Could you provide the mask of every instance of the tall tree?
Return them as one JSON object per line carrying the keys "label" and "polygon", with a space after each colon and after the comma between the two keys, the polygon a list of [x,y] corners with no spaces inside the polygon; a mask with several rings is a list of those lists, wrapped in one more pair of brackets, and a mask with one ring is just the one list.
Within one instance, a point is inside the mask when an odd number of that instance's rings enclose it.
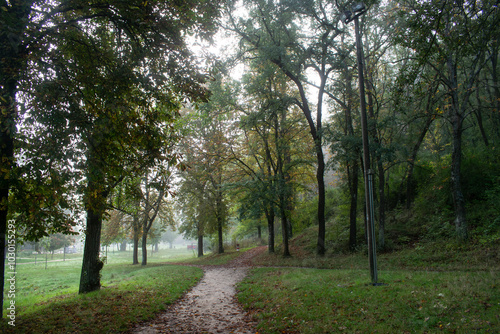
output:
{"label": "tall tree", "polygon": [[166,172],[157,171],[152,175],[147,175],[144,179],[144,189],[141,200],[143,208],[141,217],[142,225],[142,264],[143,266],[147,264],[147,241],[148,235],[161,210],[170,185],[170,171],[164,171]]}
{"label": "tall tree", "polygon": [[454,206],[456,234],[459,240],[465,241],[468,237],[468,230],[465,199],[462,187],[461,173],[462,147],[465,121],[472,113],[470,102],[477,85],[480,73],[486,66],[486,56],[490,45],[496,39],[497,29],[500,22],[500,15],[495,1],[485,1],[479,5],[475,2],[443,2],[437,1],[425,2],[412,1],[401,4],[402,28],[399,32],[398,40],[401,44],[415,49],[415,58],[419,64],[429,66],[439,78],[442,87],[447,92],[446,117],[450,124],[452,136],[451,173],[451,188]]}
{"label": "tall tree", "polygon": [[[299,93],[299,98],[295,99],[295,104],[301,109],[308,124],[310,133],[314,142],[317,164],[317,171],[316,175],[318,190],[318,226],[317,255],[324,255],[326,250],[325,237],[326,233],[325,220],[325,187],[324,176],[326,167],[323,150],[323,107],[325,95],[325,88],[335,67],[337,55],[333,51],[331,47],[341,30],[337,28],[336,7],[331,3],[324,1],[300,1],[290,0],[277,3],[270,1],[257,0],[248,2],[251,16],[247,19],[231,19],[229,28],[239,35],[245,47],[244,51],[271,62],[281,70],[295,86]],[[306,74],[307,69],[314,71],[318,81],[316,93],[316,99],[313,103],[307,89],[309,86]],[[308,30],[301,28],[299,24],[307,26]]]}
{"label": "tall tree", "polygon": [[292,231],[291,212],[294,187],[298,182],[295,175],[299,167],[309,164],[309,156],[310,150],[307,144],[314,145],[302,134],[306,133],[307,127],[293,101],[297,96],[283,73],[270,62],[259,62],[252,63],[252,71],[244,77],[245,91],[249,99],[241,109],[240,127],[243,131],[241,147],[235,149],[233,158],[241,169],[244,176],[239,180],[237,189],[244,189],[248,195],[244,197],[245,204],[241,207],[261,215],[264,213],[268,221],[269,244],[269,252],[274,252],[274,221],[275,213],[280,217],[283,237],[283,256],[290,256],[288,241]]}
{"label": "tall tree", "polygon": [[[74,0],[46,2],[30,1],[3,2],[1,10],[2,73],[0,86],[2,90],[2,160],[3,205],[0,217],[0,231],[5,224],[8,194],[17,173],[12,174],[15,126],[17,118],[16,97],[19,87],[23,87],[23,101],[29,102],[29,117],[23,116],[22,121],[42,129],[37,133],[56,133],[57,149],[78,146],[80,157],[73,166],[84,167],[86,183],[87,237],[88,244],[82,274],[81,293],[99,288],[98,269],[100,265],[98,257],[100,230],[105,199],[110,189],[121,177],[105,170],[117,156],[110,157],[107,162],[100,159],[108,153],[118,153],[113,149],[118,145],[128,155],[127,148],[133,146],[122,141],[112,142],[111,138],[118,133],[127,134],[130,129],[119,128],[114,122],[124,125],[134,123],[137,131],[156,126],[154,121],[141,123],[149,118],[137,114],[149,115],[144,111],[162,110],[170,112],[175,109],[181,95],[195,97],[205,90],[198,84],[203,80],[193,68],[184,40],[184,31],[194,29],[204,36],[214,29],[219,2],[187,1],[180,5],[173,1],[141,1],[106,3]],[[135,163],[124,171],[137,170],[143,165]],[[126,160],[116,159],[129,162],[135,160],[131,154]],[[142,154],[142,161],[153,162]],[[141,152],[155,151],[147,147]],[[65,222],[59,229],[68,229]],[[141,141],[134,141],[144,145],[147,140]],[[152,139],[151,133],[143,132]],[[80,140],[81,145],[73,145]]]}
{"label": "tall tree", "polygon": [[229,81],[220,74],[210,83],[209,88],[212,94],[207,102],[199,104],[197,110],[193,110],[187,117],[191,119],[188,131],[182,150],[186,158],[186,163],[188,167],[185,172],[185,181],[193,183],[200,192],[195,198],[198,220],[204,215],[204,221],[208,223],[204,228],[205,233],[216,232],[218,244],[217,248],[219,253],[224,253],[223,232],[226,226],[228,217],[228,201],[225,186],[231,176],[228,166],[230,154],[230,143],[234,138],[233,112],[236,104],[237,88]]}

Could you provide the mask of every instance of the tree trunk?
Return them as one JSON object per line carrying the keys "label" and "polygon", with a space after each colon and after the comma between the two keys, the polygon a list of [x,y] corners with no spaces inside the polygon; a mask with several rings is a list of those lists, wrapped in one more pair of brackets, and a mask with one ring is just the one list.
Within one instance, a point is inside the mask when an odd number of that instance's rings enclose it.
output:
{"label": "tree trunk", "polygon": [[352,253],[356,250],[357,244],[357,213],[358,189],[359,171],[359,167],[357,161],[353,161],[352,166],[348,166],[347,169],[349,186],[350,200],[350,206],[349,243],[349,249]]}
{"label": "tree trunk", "polygon": [[223,212],[222,191],[220,190],[220,186],[222,182],[221,178],[219,178],[219,185],[216,194],[217,198],[216,199],[216,212],[218,239],[218,253],[220,254],[224,253],[223,238],[223,222],[224,224]]}
{"label": "tree trunk", "polygon": [[386,207],[385,200],[385,173],[383,165],[381,160],[378,160],[379,184],[379,235],[378,246],[382,249],[386,248],[385,247],[385,205]]}
{"label": "tree trunk", "polygon": [[125,240],[121,242],[120,246],[120,250],[121,252],[125,252],[126,251],[127,241]]}
{"label": "tree trunk", "polygon": [[203,243],[203,236],[202,234],[198,234],[198,239],[197,237],[198,245],[198,250],[197,248],[198,257],[202,257],[204,256]]}
{"label": "tree trunk", "polygon": [[[359,166],[358,159],[360,155],[359,148],[350,146],[349,149],[353,151],[348,153],[353,154],[354,159],[349,155],[346,160],[350,202],[349,223],[349,251],[354,252],[357,247],[357,214],[358,194],[359,172]],[[346,85],[345,94],[347,102],[344,104],[345,118],[345,127],[344,131],[345,135],[354,138],[355,135],[352,116],[352,102],[354,98],[352,87],[352,73],[346,64],[344,64],[343,69]]]}
{"label": "tree trunk", "polygon": [[498,66],[498,57],[499,43],[497,38],[493,43],[491,54],[491,61],[492,69],[491,73],[492,81],[492,85],[494,93],[494,110],[492,118],[494,125],[494,129],[496,129],[497,139],[498,141],[500,138],[500,85],[497,74],[498,72],[497,68]]}
{"label": "tree trunk", "polygon": [[326,198],[324,178],[325,167],[324,158],[323,152],[321,146],[321,140],[318,141],[320,142],[316,144],[317,158],[318,165],[317,170],[317,175],[316,175],[318,186],[318,232],[317,251],[317,255],[321,256],[325,255],[326,249],[325,239],[326,235],[325,218],[325,212]]}
{"label": "tree trunk", "polygon": [[290,257],[291,255],[289,249],[289,245],[288,224],[286,215],[285,210],[281,209],[281,223],[282,227],[283,247],[283,256],[286,257]]}
{"label": "tree trunk", "polygon": [[[0,265],[0,306],[3,305],[4,291],[4,282],[5,269],[4,265],[6,241],[5,236],[7,232],[8,198],[11,185],[10,173],[14,164],[14,140],[16,117],[17,113],[15,99],[17,90],[18,80],[27,58],[25,56],[27,48],[22,45],[23,37],[31,10],[31,6],[30,2],[18,1],[10,1],[11,9],[2,14],[2,24],[0,27],[0,34],[2,37],[0,40],[0,47],[2,50],[0,73],[0,258],[2,262]],[[3,307],[0,314],[3,318]]]}
{"label": "tree trunk", "polygon": [[145,234],[143,230],[142,239],[142,260],[141,265],[143,266],[147,265],[147,231]]}
{"label": "tree trunk", "polygon": [[95,291],[100,289],[100,272],[103,266],[103,262],[99,259],[101,229],[102,223],[102,214],[91,209],[87,209],[87,224],[85,234],[85,241],[80,282],[79,293],[85,293]]}
{"label": "tree trunk", "polygon": [[[454,206],[456,235],[458,239],[463,242],[467,240],[468,236],[465,206],[465,199],[463,195],[461,181],[462,140],[464,116],[460,109],[458,89],[458,85],[457,66],[452,56],[448,56],[447,63],[449,78],[449,93],[451,97],[451,103],[450,114],[452,126],[452,145],[451,168],[451,181],[453,202]],[[466,101],[463,101],[464,105],[466,105]]]}
{"label": "tree trunk", "polygon": [[87,222],[85,234],[85,242],[80,283],[79,293],[85,293],[95,291],[100,289],[100,271],[104,264],[99,258],[102,221],[102,217],[105,209],[108,192],[105,188],[105,178],[102,172],[100,160],[96,156],[96,151],[99,143],[94,141],[92,137],[89,138],[90,145],[87,154],[87,177],[86,200]]}
{"label": "tree trunk", "polygon": [[272,206],[273,205],[269,205],[268,209],[266,209],[266,215],[268,226],[268,253],[272,254],[275,253],[275,244],[274,225],[274,218],[275,220],[274,214],[274,210]]}
{"label": "tree trunk", "polygon": [[218,218],[217,224],[218,232],[218,253],[220,254],[224,253],[223,240],[223,225],[222,220],[219,216]]}
{"label": "tree trunk", "polygon": [[453,118],[453,130],[452,135],[453,135],[451,176],[453,200],[454,205],[456,234],[459,240],[464,241],[468,240],[468,236],[465,205],[465,199],[462,191],[461,180],[461,176],[462,136],[463,130],[462,128],[463,120],[460,114],[456,113]]}
{"label": "tree trunk", "polygon": [[135,214],[133,219],[133,265],[139,264],[138,258],[139,238],[139,224],[137,214]]}

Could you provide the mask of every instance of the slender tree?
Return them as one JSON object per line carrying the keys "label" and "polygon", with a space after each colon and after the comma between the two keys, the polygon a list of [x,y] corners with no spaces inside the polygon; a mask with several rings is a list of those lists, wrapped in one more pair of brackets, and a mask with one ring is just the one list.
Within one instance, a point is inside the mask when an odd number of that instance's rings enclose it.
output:
{"label": "slender tree", "polygon": [[[245,47],[242,51],[271,62],[281,70],[295,86],[300,96],[295,99],[295,103],[302,111],[307,121],[315,149],[317,168],[316,176],[318,191],[318,228],[317,255],[324,255],[326,250],[325,237],[326,233],[325,220],[325,187],[324,176],[326,167],[323,150],[323,108],[325,96],[325,88],[335,66],[336,55],[331,47],[341,30],[337,28],[337,9],[333,4],[325,1],[282,1],[278,3],[257,0],[249,2],[250,14],[249,19],[241,19],[231,18],[229,28],[240,36],[242,43]],[[316,99],[313,103],[307,89],[309,85],[306,75],[307,69],[312,69],[315,73],[319,82],[316,86]],[[308,25],[311,29],[299,29],[299,22]]]}
{"label": "slender tree", "polygon": [[464,241],[468,239],[468,227],[466,215],[466,206],[461,177],[464,125],[465,120],[471,115],[470,102],[477,85],[480,73],[485,67],[487,63],[486,58],[488,47],[496,37],[496,33],[500,18],[497,4],[493,1],[486,1],[480,7],[476,3],[460,2],[429,2],[423,3],[410,1],[403,4],[401,14],[404,19],[403,28],[400,32],[398,41],[408,47],[416,48],[415,59],[419,64],[429,66],[439,78],[442,88],[447,91],[446,117],[450,124],[452,136],[451,173],[451,190],[453,197],[455,220],[455,228],[458,239]]}

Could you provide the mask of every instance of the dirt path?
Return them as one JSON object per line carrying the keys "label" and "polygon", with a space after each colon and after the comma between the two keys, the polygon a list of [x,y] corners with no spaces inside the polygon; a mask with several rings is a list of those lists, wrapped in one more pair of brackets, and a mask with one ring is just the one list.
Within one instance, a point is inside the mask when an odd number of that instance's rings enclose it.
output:
{"label": "dirt path", "polygon": [[255,326],[250,317],[237,302],[235,296],[235,285],[245,277],[248,269],[251,265],[251,259],[256,255],[264,251],[266,246],[255,248],[246,252],[225,266],[204,266],[204,277],[198,284],[179,301],[173,305],[165,312],[149,323],[137,327],[130,333],[139,334],[166,333],[243,333],[256,333]]}

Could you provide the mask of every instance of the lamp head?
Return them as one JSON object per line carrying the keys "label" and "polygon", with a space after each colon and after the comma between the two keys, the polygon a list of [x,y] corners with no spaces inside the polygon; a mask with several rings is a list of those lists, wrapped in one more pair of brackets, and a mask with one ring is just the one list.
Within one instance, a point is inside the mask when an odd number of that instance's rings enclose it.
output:
{"label": "lamp head", "polygon": [[350,22],[352,16],[352,12],[349,10],[344,10],[340,15],[340,19],[344,24],[348,24],[346,23]]}
{"label": "lamp head", "polygon": [[347,24],[353,20],[366,12],[366,7],[364,3],[363,2],[359,2],[353,5],[352,5],[350,9],[345,9],[340,15],[339,19],[345,24]]}
{"label": "lamp head", "polygon": [[356,14],[363,12],[366,8],[365,4],[361,2],[359,2],[352,6],[352,11]]}

